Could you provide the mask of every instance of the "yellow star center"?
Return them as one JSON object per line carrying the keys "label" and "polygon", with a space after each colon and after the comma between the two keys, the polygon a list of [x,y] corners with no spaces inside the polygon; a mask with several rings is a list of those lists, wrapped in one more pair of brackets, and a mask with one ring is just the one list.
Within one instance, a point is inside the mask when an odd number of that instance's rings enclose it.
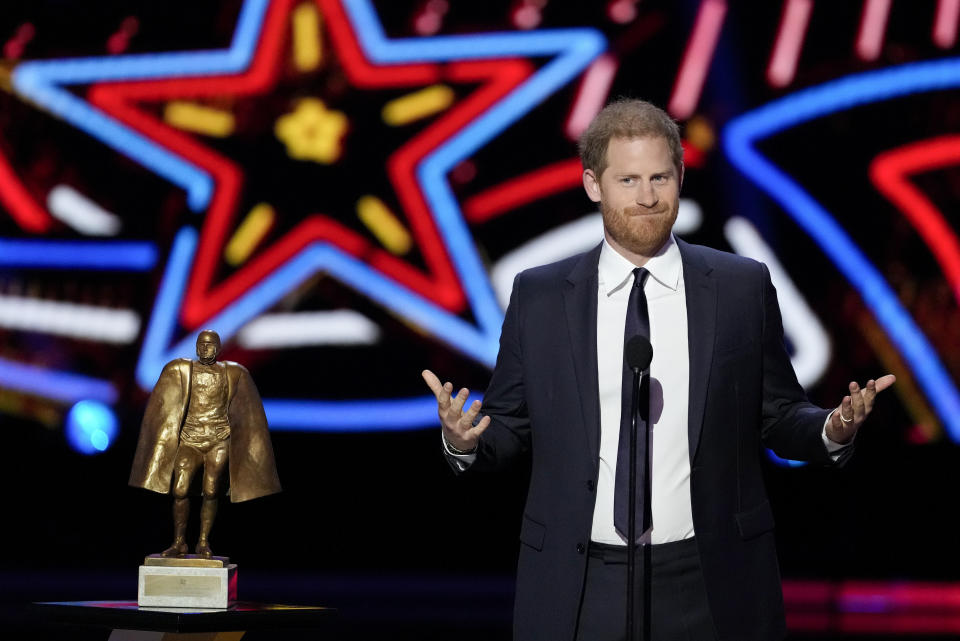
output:
{"label": "yellow star center", "polygon": [[299,100],[293,112],[280,117],[275,123],[275,135],[286,145],[288,156],[298,160],[310,160],[324,164],[332,164],[340,158],[342,151],[342,140],[348,126],[348,120],[344,113],[327,109],[323,101],[315,98],[306,98]]}

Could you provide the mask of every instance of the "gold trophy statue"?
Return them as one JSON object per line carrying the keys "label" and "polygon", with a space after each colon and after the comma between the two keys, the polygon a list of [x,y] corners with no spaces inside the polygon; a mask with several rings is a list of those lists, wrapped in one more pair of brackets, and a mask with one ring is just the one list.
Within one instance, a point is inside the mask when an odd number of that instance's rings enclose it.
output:
{"label": "gold trophy statue", "polygon": [[[210,532],[217,512],[219,484],[228,469],[231,502],[242,502],[281,491],[263,406],[249,372],[239,363],[216,360],[221,347],[219,335],[213,330],[204,330],[198,336],[196,346],[198,360],[177,359],[165,365],[147,403],[129,481],[130,485],[166,494],[173,490],[174,541],[162,554],[149,556],[141,568],[140,605],[206,607],[195,600],[185,603],[181,597],[197,591],[187,590],[181,594],[159,594],[167,584],[186,585],[183,577],[165,583],[155,576],[144,577],[144,567],[155,572],[160,568],[223,569],[224,585],[236,586],[235,578],[226,574],[230,559],[213,556],[210,546]],[[200,532],[194,555],[188,555],[186,532],[190,511],[189,488],[197,473],[202,470],[202,503],[200,513]],[[149,593],[152,584],[160,600],[144,599],[144,588]]]}

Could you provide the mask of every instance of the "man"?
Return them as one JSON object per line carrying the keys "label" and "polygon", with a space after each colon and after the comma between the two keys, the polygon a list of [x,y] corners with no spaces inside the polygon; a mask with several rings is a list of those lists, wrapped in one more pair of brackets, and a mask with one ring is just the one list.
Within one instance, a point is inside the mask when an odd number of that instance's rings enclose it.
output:
{"label": "man", "polygon": [[639,527],[642,542],[650,543],[652,639],[741,640],[782,639],[785,627],[771,511],[762,482],[760,456],[763,445],[788,458],[838,465],[851,455],[854,435],[872,409],[876,393],[894,383],[893,375],[851,389],[833,412],[810,405],[797,381],[784,346],[780,313],[767,268],[758,262],[676,240],[669,232],[677,216],[683,172],[682,149],[678,128],[665,112],[643,101],[625,100],[607,106],[584,133],[580,145],[585,193],[602,208],[604,241],[589,253],[519,274],[503,324],[497,364],[482,406],[476,401],[464,412],[465,388],[452,398],[453,386],[425,370],[423,376],[437,398],[446,455],[457,472],[495,469],[528,452],[532,458],[531,480],[521,529],[514,624],[515,639],[600,641],[624,638],[626,533],[621,516],[627,471],[621,438],[629,428],[631,380],[623,366],[624,339],[638,332],[649,337],[654,356],[641,389],[651,436],[649,458],[652,495],[649,528]]}
{"label": "man", "polygon": [[165,366],[150,396],[143,419],[129,484],[165,494],[173,487],[174,542],[161,556],[180,557],[187,554],[186,529],[190,511],[189,488],[196,474],[202,470],[202,496],[200,532],[195,554],[203,558],[212,558],[209,536],[217,512],[220,481],[229,465],[231,500],[236,503],[281,491],[268,429],[260,397],[249,373],[243,366],[233,362],[216,360],[221,348],[219,335],[213,330],[204,330],[198,335],[196,349],[199,360],[176,359]]}

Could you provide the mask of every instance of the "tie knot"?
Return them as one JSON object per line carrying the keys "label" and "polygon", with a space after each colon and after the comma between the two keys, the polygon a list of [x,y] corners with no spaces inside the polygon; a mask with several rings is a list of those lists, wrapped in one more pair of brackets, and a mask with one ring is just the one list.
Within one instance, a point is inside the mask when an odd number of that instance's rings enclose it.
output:
{"label": "tie knot", "polygon": [[634,282],[633,286],[636,287],[642,288],[649,273],[644,267],[638,267],[633,270]]}

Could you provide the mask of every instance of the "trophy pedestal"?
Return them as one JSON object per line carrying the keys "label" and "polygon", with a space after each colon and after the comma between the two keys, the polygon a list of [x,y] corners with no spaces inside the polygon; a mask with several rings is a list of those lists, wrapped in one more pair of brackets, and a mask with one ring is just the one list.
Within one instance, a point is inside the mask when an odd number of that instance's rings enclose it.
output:
{"label": "trophy pedestal", "polygon": [[194,555],[170,558],[151,554],[139,568],[138,591],[138,605],[142,607],[185,608],[229,608],[237,599],[237,565],[229,563],[229,559],[225,557],[201,558]]}

